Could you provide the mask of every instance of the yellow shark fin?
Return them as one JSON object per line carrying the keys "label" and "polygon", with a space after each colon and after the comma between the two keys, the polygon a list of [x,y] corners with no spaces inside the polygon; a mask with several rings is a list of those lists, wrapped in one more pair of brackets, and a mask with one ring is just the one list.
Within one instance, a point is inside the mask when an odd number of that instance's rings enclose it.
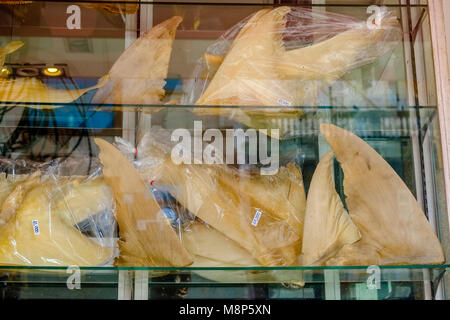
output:
{"label": "yellow shark fin", "polygon": [[359,240],[361,237],[359,230],[352,221],[344,207],[340,198],[335,189],[335,185],[333,175],[333,154],[331,151],[322,157],[314,173],[311,181],[306,204],[306,209],[302,248],[302,262],[306,265],[322,265],[340,249],[347,244],[351,244]]}
{"label": "yellow shark fin", "polygon": [[[68,266],[72,265],[83,266],[95,266],[106,262],[113,257],[113,248],[105,247],[99,245],[83,234],[75,227],[64,222],[59,215],[53,212],[52,205],[53,187],[45,184],[34,185],[30,188],[26,188],[26,193],[15,214],[7,223],[0,228],[0,265],[61,266]],[[29,180],[24,183],[32,182]]]}
{"label": "yellow shark fin", "polygon": [[[100,79],[97,85],[82,89],[75,89],[71,90],[67,89],[59,89],[48,86],[38,79],[32,78],[0,79],[0,101],[4,102],[27,103],[37,103],[29,106],[36,109],[53,109],[59,107],[57,104],[70,103],[79,98],[88,91],[98,88],[106,84],[110,80],[108,75]],[[43,103],[43,105],[39,105],[39,103]]]}
{"label": "yellow shark fin", "polygon": [[386,161],[370,146],[355,134],[331,124],[321,122],[320,131],[332,149],[344,172],[344,190],[346,197],[346,202],[350,217],[360,231],[362,239],[354,243],[346,245],[338,252],[336,256],[327,261],[327,265],[379,265],[402,264],[438,264],[444,262],[444,253],[439,241],[424,213],[411,192],[403,181]]}
{"label": "yellow shark fin", "polygon": [[[393,44],[400,39],[402,34],[397,19],[394,17],[388,16],[383,19],[380,27],[372,29],[368,27],[366,22],[362,22],[346,31],[337,35],[332,38],[307,47],[286,51],[279,60],[278,69],[286,78],[292,78],[304,80],[323,80],[328,84],[340,78],[350,70],[362,65],[370,63],[380,56],[382,52],[387,50],[386,42],[390,40]],[[379,40],[383,40],[383,47],[378,49]]]}
{"label": "yellow shark fin", "polygon": [[109,73],[111,82],[97,91],[90,103],[99,104],[161,104],[161,100],[165,93],[163,88],[167,77],[173,42],[177,28],[182,21],[182,17],[175,16],[155,26],[138,38],[130,47],[126,49],[113,65]]}
{"label": "yellow shark fin", "polygon": [[117,219],[119,226],[120,240],[119,244],[120,250],[120,257],[116,263],[121,266],[142,267],[181,267],[190,265],[193,261],[191,256],[182,245],[180,240],[168,220],[161,211],[158,204],[132,164],[120,151],[107,141],[95,137],[95,142],[100,148],[99,158],[103,166],[103,173],[105,181],[112,188],[117,208]]}

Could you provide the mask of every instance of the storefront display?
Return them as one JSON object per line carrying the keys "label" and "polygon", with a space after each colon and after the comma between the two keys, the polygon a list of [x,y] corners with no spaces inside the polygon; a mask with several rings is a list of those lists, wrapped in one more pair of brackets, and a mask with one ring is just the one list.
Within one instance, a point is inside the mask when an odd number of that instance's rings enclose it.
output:
{"label": "storefront display", "polygon": [[[329,0],[292,6],[264,1],[228,3],[101,1],[94,2],[0,1],[0,271],[1,295],[8,298],[31,298],[40,297],[133,299],[202,298],[253,298],[257,291],[264,299],[446,299],[449,246],[448,212],[442,128],[439,106],[428,3],[389,1],[372,7],[363,2]],[[76,274],[78,290],[71,283]]]}

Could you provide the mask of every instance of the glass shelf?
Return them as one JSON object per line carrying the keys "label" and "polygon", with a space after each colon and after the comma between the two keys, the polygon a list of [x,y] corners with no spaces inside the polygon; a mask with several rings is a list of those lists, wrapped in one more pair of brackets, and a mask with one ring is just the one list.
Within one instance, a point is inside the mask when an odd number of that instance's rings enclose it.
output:
{"label": "glass shelf", "polygon": [[[295,106],[288,107],[270,106],[206,106],[184,105],[121,105],[105,104],[101,105],[85,103],[45,104],[17,103],[1,102],[0,111],[0,120],[2,127],[24,127],[90,129],[112,128],[113,126],[122,127],[122,122],[113,121],[124,113],[131,112],[137,112],[154,115],[156,119],[163,119],[167,123],[175,120],[174,112],[186,114],[189,118],[181,117],[184,127],[189,128],[195,120],[210,120],[224,117],[239,123],[239,117],[235,113],[241,111],[246,114],[258,113],[263,119],[265,124],[284,119],[298,121],[315,118],[319,119],[321,115],[329,115],[339,120],[348,117],[368,118],[375,117],[380,121],[391,119],[391,126],[396,120],[401,126],[403,118],[423,118],[427,124],[433,116],[437,116],[437,108],[433,106]],[[220,110],[215,113],[208,114],[211,110]],[[155,125],[160,125],[156,120],[151,123]],[[378,124],[380,131],[383,123]],[[203,111],[204,115],[197,111]]]}
{"label": "glass shelf", "polygon": [[[371,267],[377,267],[382,270],[411,269],[441,269],[450,268],[450,264],[441,264],[437,265],[392,265],[370,266],[291,266],[269,267],[137,267],[115,266],[77,266],[80,270],[93,271],[100,271],[104,270],[111,271],[143,271],[166,272],[179,272],[212,271],[245,271],[254,272],[283,271],[310,271],[341,270],[366,270]],[[72,266],[14,266],[10,265],[8,266],[0,265],[0,270],[38,270],[49,271],[66,270]]]}
{"label": "glass shelf", "polygon": [[[312,176],[321,156],[329,149],[318,129],[321,122],[333,123],[358,135],[373,147],[399,175],[419,202],[449,256],[448,233],[442,158],[427,0],[405,5],[396,0],[382,1],[401,22],[404,36],[392,50],[371,63],[348,72],[339,80],[328,86],[317,85],[317,103],[312,106],[277,107],[233,106],[196,106],[188,104],[135,105],[91,104],[95,89],[71,103],[20,103],[0,101],[0,155],[5,158],[26,159],[42,162],[57,158],[76,157],[97,161],[98,150],[92,138],[101,136],[112,142],[116,136],[126,139],[134,148],[142,135],[156,128],[171,130],[180,128],[193,129],[194,121],[202,121],[203,129],[279,129],[281,133],[280,146],[281,166],[292,160],[293,151],[302,170],[305,190],[309,188]],[[266,0],[194,1],[128,1],[115,3],[137,5],[135,13],[119,14],[104,9],[105,1],[77,1],[82,13],[82,28],[68,30],[66,9],[72,2],[38,0],[28,4],[0,4],[0,45],[15,40],[25,42],[24,47],[7,57],[5,66],[11,71],[11,78],[18,77],[17,69],[30,66],[38,70],[39,78],[45,85],[57,89],[77,89],[90,87],[110,71],[114,63],[131,43],[149,27],[176,15],[184,18],[176,33],[165,88],[166,94],[163,102],[177,101],[189,94],[195,69],[206,50],[227,30],[258,10],[276,5]],[[81,268],[30,266],[0,266],[0,298],[62,298],[120,299],[219,298],[368,299],[417,299],[446,298],[445,280],[450,264],[437,265],[318,267],[236,268],[151,268],[102,266]],[[348,15],[361,21],[368,19],[367,7],[375,1],[327,0],[310,6],[315,10]],[[48,65],[58,65],[64,70],[63,77],[43,77],[41,69]],[[336,190],[344,201],[343,174],[335,162]],[[300,42],[302,46],[310,45],[314,36],[285,41]],[[254,112],[260,116],[255,122],[245,122],[245,116]],[[215,114],[199,114],[198,110],[220,110]],[[193,92],[188,103],[195,104],[197,92]],[[370,288],[374,280],[376,289]]]}
{"label": "glass shelf", "polygon": [[[0,267],[0,294],[7,298],[13,298],[15,293],[24,298],[49,298],[58,296],[76,298],[115,299],[120,298],[120,291],[128,281],[130,285],[128,290],[136,293],[136,286],[145,286],[144,294],[153,299],[204,298],[251,298],[256,292],[260,292],[261,297],[270,298],[323,299],[352,299],[356,289],[359,293],[359,298],[372,299],[408,299],[414,290],[418,291],[425,285],[430,287],[434,293],[450,265],[433,265],[411,266],[376,266],[334,267],[239,268],[138,268],[116,267],[80,267],[77,276],[78,282],[74,282],[75,269],[64,267]],[[341,285],[339,297],[330,297],[330,286]],[[79,283],[80,290],[73,287],[74,283]],[[31,292],[41,292],[37,296]]]}
{"label": "glass shelf", "polygon": [[392,105],[375,106],[353,105],[348,106],[342,105],[296,106],[247,106],[243,105],[239,106],[229,105],[195,105],[173,104],[152,104],[147,105],[125,104],[94,104],[83,102],[61,103],[30,103],[2,101],[0,104],[0,111],[6,108],[12,108],[25,107],[31,110],[39,110],[44,111],[57,110],[63,108],[75,108],[80,107],[85,108],[90,111],[107,111],[111,110],[126,111],[144,111],[148,109],[180,108],[183,109],[222,109],[263,110],[267,111],[274,110],[274,111],[281,110],[303,110],[307,111],[326,110],[358,110],[362,111],[385,110],[398,110],[437,109],[436,105],[420,105],[414,106]]}

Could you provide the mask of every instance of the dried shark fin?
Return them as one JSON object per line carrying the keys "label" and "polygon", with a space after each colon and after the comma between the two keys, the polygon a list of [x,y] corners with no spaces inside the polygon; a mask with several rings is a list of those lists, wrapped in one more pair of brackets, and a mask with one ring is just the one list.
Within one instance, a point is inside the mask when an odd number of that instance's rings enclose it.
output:
{"label": "dried shark fin", "polygon": [[[156,128],[141,138],[138,147],[139,151],[136,164],[140,174],[147,181],[154,181],[156,188],[162,187],[172,195],[182,207],[228,238],[233,241],[252,254],[253,258],[261,265],[265,266],[286,265],[296,264],[301,247],[300,239],[301,235],[296,218],[287,219],[279,218],[293,215],[301,215],[304,210],[304,192],[299,169],[290,166],[286,168],[282,167],[277,174],[273,176],[272,183],[264,178],[254,174],[250,176],[238,174],[237,169],[224,165],[189,165],[185,164],[175,165],[172,161],[171,152],[170,132],[163,130],[159,132]],[[261,211],[261,216],[256,225],[251,225],[257,211]],[[268,196],[272,191],[278,195],[275,203],[284,203],[279,206],[269,203],[277,197]],[[134,147],[123,147],[125,153],[134,152]],[[248,187],[255,189],[240,192]],[[289,212],[277,212],[281,208]],[[257,186],[263,183],[263,187]],[[263,194],[258,194],[262,190]]]}
{"label": "dried shark fin", "polygon": [[24,45],[24,42],[20,41],[11,41],[0,49],[0,67],[2,67],[4,65],[5,59],[7,55],[12,53],[20,48]]}
{"label": "dried shark fin", "polygon": [[252,177],[248,177],[228,171],[222,171],[218,176],[218,181],[230,189],[234,188],[240,195],[248,198],[252,206],[259,208],[272,214],[279,219],[287,221],[289,225],[295,229],[297,234],[301,235],[303,230],[303,226],[306,204],[306,198],[301,171],[293,163],[288,163],[285,167],[281,167],[276,175],[259,175]]}
{"label": "dried shark fin", "polygon": [[[295,105],[295,96],[292,92],[296,87],[295,80],[335,80],[353,68],[372,62],[377,58],[394,47],[386,42],[396,43],[402,37],[397,19],[388,12],[383,12],[381,25],[377,28],[370,29],[366,22],[354,23],[349,30],[341,33],[330,39],[302,48],[291,50],[286,50],[283,43],[283,35],[286,28],[286,15],[292,10],[288,7],[279,7],[272,10],[266,9],[258,11],[252,18],[248,20],[236,37],[211,82],[202,95],[197,101],[196,105],[218,105],[277,106]],[[206,61],[216,67],[221,61],[220,57],[208,53],[205,57]],[[208,112],[207,110],[199,109],[199,113]],[[288,30],[292,33],[297,30]]]}
{"label": "dried shark fin", "polygon": [[[233,105],[274,106],[278,104],[276,100],[286,94],[285,100],[290,100],[288,91],[277,84],[278,75],[274,61],[284,49],[282,47],[282,35],[279,31],[285,24],[285,14],[291,10],[287,7],[280,7],[272,10],[264,9],[256,12],[235,38],[231,47],[208,87],[195,104],[200,105]],[[274,86],[269,90],[270,86]]]}
{"label": "dried shark fin", "polygon": [[[227,52],[220,52],[220,56],[208,52],[203,59],[206,63],[206,74],[202,73],[197,76],[210,81],[196,102],[197,105],[224,106],[220,108],[196,108],[195,113],[201,115],[218,115],[228,117],[253,128],[267,128],[273,126],[273,121],[295,119],[302,117],[301,110],[289,107],[301,105],[315,105],[319,88],[330,84],[352,69],[372,62],[385,53],[390,51],[401,37],[401,33],[397,20],[388,13],[383,12],[382,23],[378,28],[370,29],[365,22],[356,23],[340,15],[318,15],[303,9],[292,9],[288,7],[279,7],[272,10],[268,9],[260,10],[247,21],[233,41]],[[329,24],[327,35],[333,34],[333,27],[346,30],[327,40],[321,39],[311,45],[292,50],[288,50],[283,42],[283,36],[302,32],[302,27],[286,26],[287,16],[296,21],[304,19],[318,19],[316,29],[323,29],[323,25]],[[239,111],[225,106],[265,106],[270,108],[247,108]],[[210,47],[213,49],[226,47],[223,38]],[[307,29],[309,35],[316,36],[316,31]],[[205,88],[204,81],[197,82]]]}
{"label": "dried shark fin", "polygon": [[411,192],[402,180],[382,157],[364,141],[352,133],[331,124],[323,123],[319,126],[321,132],[331,147],[344,172],[344,190],[350,217],[361,232],[362,239],[355,243],[346,245],[332,258],[325,263],[328,265],[366,265],[439,264],[444,262],[444,253],[439,241],[424,213]]}
{"label": "dried shark fin", "polygon": [[[260,266],[260,264],[253,258],[251,253],[243,248],[236,242],[230,239],[215,229],[202,223],[203,222],[196,221],[183,231],[182,236],[184,247],[195,257],[197,256],[218,262],[221,267],[234,266],[250,267],[253,266]],[[196,266],[202,266],[197,263]]]}
{"label": "dried shark fin", "polygon": [[306,205],[306,211],[302,247],[302,261],[304,265],[324,265],[325,261],[335,255],[337,251],[347,244],[352,244],[360,239],[361,235],[358,229],[352,221],[344,207],[340,198],[335,189],[333,170],[333,154],[331,151],[322,157],[313,175],[308,194]]}
{"label": "dried shark fin", "polygon": [[326,84],[330,84],[341,77],[350,70],[362,65],[367,64],[372,62],[380,56],[392,49],[392,45],[387,45],[387,42],[395,43],[401,39],[402,35],[398,20],[388,12],[384,11],[381,17],[381,25],[372,29],[368,28],[367,23],[363,22],[354,25],[348,30],[337,35],[332,38],[307,47],[284,52],[277,67],[285,77],[304,80],[324,80]]}
{"label": "dried shark fin", "polygon": [[19,183],[9,195],[5,199],[1,206],[0,217],[0,227],[6,224],[15,214],[21,205],[25,196],[29,190],[36,186],[40,177],[40,171],[36,171],[28,177],[26,179],[23,183]]}
{"label": "dried shark fin", "polygon": [[[266,9],[258,11],[248,20],[234,40],[229,51],[222,61],[220,56],[205,55],[206,61],[212,64],[214,75],[210,83],[195,105],[248,106],[279,106],[294,105],[295,96],[293,88],[288,87],[294,83],[287,83],[281,80],[274,62],[284,50],[281,30],[286,23],[285,14],[290,11],[290,7],[280,7],[272,10]],[[227,108],[195,108],[195,113],[201,115],[216,115],[227,116],[252,128],[267,128],[273,126],[272,119],[297,119],[304,113],[300,110],[277,108],[272,111],[268,109],[253,109],[239,110]],[[220,63],[217,72],[213,69]],[[267,131],[270,136],[272,131]],[[212,78],[209,73],[208,78]]]}
{"label": "dried shark fin", "polygon": [[[220,183],[221,176],[231,174],[230,169],[225,166],[218,165],[212,166],[184,165],[174,165],[169,157],[156,169],[163,174],[158,179],[161,184],[173,187],[172,194],[180,204],[206,223],[236,242],[240,244],[243,248],[252,253],[253,257],[263,266],[291,265],[296,262],[301,246],[300,239],[301,235],[297,232],[295,226],[290,225],[288,220],[279,219],[276,213],[263,210],[252,205],[251,199],[226,183]],[[260,211],[260,219],[256,226],[251,224],[255,214]]]}
{"label": "dried shark fin", "polygon": [[39,185],[33,187],[25,196],[15,215],[5,225],[0,228],[0,265],[63,266],[75,265],[80,266],[93,266],[102,264],[112,258],[113,248],[101,246],[81,233],[76,227],[66,224],[58,215],[52,212],[52,196],[53,188],[46,185]]}
{"label": "dried shark fin", "polygon": [[113,198],[111,190],[102,177],[96,177],[86,180],[82,178],[72,178],[64,184],[60,183],[59,184],[58,188],[61,192],[54,197],[53,204],[53,211],[59,213],[61,218],[65,220],[68,225],[79,225],[79,223],[89,218],[94,213],[113,212]]}
{"label": "dried shark fin", "polygon": [[[215,229],[199,221],[196,221],[183,231],[183,242],[188,251],[194,256],[193,268],[236,268],[263,267],[252,256],[252,254],[237,243]],[[291,274],[277,270],[267,270],[256,272],[249,270],[224,270],[194,270],[194,272],[207,279],[219,282],[244,282],[249,281],[294,283],[301,286],[303,285],[301,273]]]}
{"label": "dried shark fin", "polygon": [[16,181],[12,181],[11,176],[12,175],[5,175],[7,174],[3,172],[1,173],[0,174],[0,205],[2,205],[9,195],[14,189],[16,185]]}
{"label": "dried shark fin", "polygon": [[[27,106],[37,109],[52,109],[62,107],[57,104],[70,103],[79,98],[88,91],[104,86],[109,80],[109,76],[105,76],[99,80],[98,84],[87,88],[69,90],[52,88],[46,85],[37,78],[0,79],[0,101],[4,102],[27,103],[37,103]],[[44,103],[41,106],[40,103]]]}
{"label": "dried shark fin", "polygon": [[[60,107],[52,104],[65,103],[70,103],[77,99],[87,92],[91,90],[99,88],[105,85],[109,80],[109,76],[103,76],[96,85],[87,88],[70,90],[53,88],[46,85],[43,82],[36,78],[18,78],[14,79],[0,78],[0,101],[4,102],[25,103],[36,103],[36,105],[30,105],[28,106],[37,109],[52,109]],[[12,41],[0,49],[0,67],[4,64],[5,56],[21,48],[25,44],[21,41]],[[43,105],[38,104],[43,103]]]}
{"label": "dried shark fin", "polygon": [[91,102],[95,104],[137,104],[144,105],[161,104],[161,101],[165,94],[163,87],[165,86],[174,37],[178,26],[183,19],[179,16],[175,16],[155,26],[140,37],[119,57],[112,67],[109,73],[111,81],[108,85],[103,87],[96,92]]}
{"label": "dried shark fin", "polygon": [[150,191],[140,177],[137,171],[118,149],[103,139],[95,138],[96,143],[100,149],[99,157],[103,167],[104,179],[112,189],[116,201],[117,213],[117,220],[119,225],[120,239],[119,245],[120,249],[120,257],[116,263],[120,266],[163,267],[181,267],[190,265],[193,261],[191,256],[183,247],[176,233],[171,226],[169,221],[160,210],[159,206],[153,197]]}

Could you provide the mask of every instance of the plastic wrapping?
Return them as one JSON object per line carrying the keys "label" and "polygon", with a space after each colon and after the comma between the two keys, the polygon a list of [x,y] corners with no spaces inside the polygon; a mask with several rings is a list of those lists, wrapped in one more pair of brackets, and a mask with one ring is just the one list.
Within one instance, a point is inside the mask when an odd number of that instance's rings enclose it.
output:
{"label": "plastic wrapping", "polygon": [[[313,176],[306,202],[301,171],[292,163],[284,164],[274,176],[256,175],[231,166],[223,165],[174,164],[171,157],[174,144],[167,130],[154,128],[145,134],[136,149],[121,139],[116,139],[116,144],[121,151],[130,158],[136,158],[134,164],[141,177],[159,201],[165,215],[179,232],[184,247],[193,257],[192,267],[255,267],[313,265],[375,265],[398,264],[437,264],[445,261],[442,248],[414,197],[394,171],[367,143],[351,133],[330,124],[321,124],[321,131],[336,155],[345,175],[344,186],[348,213],[336,191],[333,176],[333,152],[326,154],[319,163]],[[206,272],[205,277],[220,281],[227,281],[228,277],[225,273],[213,274]],[[255,275],[255,279],[284,278],[270,273]],[[171,196],[161,196],[167,193]]]}
{"label": "plastic wrapping", "polygon": [[[134,111],[135,109],[128,106],[122,108],[121,104],[140,104],[149,105],[160,104],[165,93],[164,88],[167,76],[173,41],[178,25],[183,21],[181,17],[175,16],[152,28],[136,40],[118,59],[114,64],[108,74],[101,78],[96,85],[87,88],[70,90],[54,88],[43,83],[38,77],[20,77],[16,78],[0,77],[0,102],[31,103],[27,106],[39,109],[52,109],[63,103],[71,103],[90,90],[97,89],[90,103],[95,104],[112,104],[117,105],[114,110],[123,110]],[[14,41],[0,48],[0,66],[3,65],[4,60],[7,55],[19,49],[25,43],[18,41]],[[148,113],[157,112],[160,108],[149,108]],[[98,3],[93,5],[102,5]]]}
{"label": "plastic wrapping", "polygon": [[[108,84],[97,91],[92,99],[91,103],[100,104],[140,104],[147,105],[160,104],[165,93],[164,88],[169,66],[173,42],[177,28],[183,19],[177,15],[155,26],[138,38],[117,60],[112,67],[109,73],[110,80]],[[160,109],[151,109],[154,112]]]}
{"label": "plastic wrapping", "polygon": [[222,37],[209,47],[194,71],[192,83],[186,87],[183,103],[210,106],[252,106],[261,108],[196,108],[195,113],[203,115],[218,115],[230,117],[251,127],[270,127],[272,119],[285,118],[298,118],[302,111],[291,107],[317,105],[318,90],[330,85],[349,71],[372,62],[393,49],[402,36],[396,16],[384,10],[379,11],[381,24],[370,28],[367,21],[360,21],[341,15],[301,8],[279,7],[274,9],[264,9],[257,12],[225,33]]}
{"label": "plastic wrapping", "polygon": [[[100,167],[84,176],[72,169],[78,163],[58,161],[40,165],[18,160],[3,160],[0,179],[0,265],[72,265],[87,266],[110,264],[115,257],[116,215],[120,231],[120,255],[116,265],[134,267],[258,267],[310,265],[314,264],[345,265],[355,264],[440,263],[444,260],[441,248],[416,201],[402,181],[375,151],[354,135],[329,127],[324,135],[342,165],[346,179],[344,183],[349,209],[347,213],[334,187],[332,176],[332,155],[328,154],[318,166],[311,185],[307,206],[302,174],[296,158],[283,162],[276,175],[262,176],[241,168],[225,165],[174,164],[171,158],[173,145],[167,131],[153,129],[141,138],[137,149],[120,138],[115,141],[122,154],[104,140],[97,139],[104,176],[100,176]],[[251,127],[273,128],[273,120],[281,117],[298,119],[303,113],[297,106],[316,106],[319,91],[354,69],[372,62],[392,50],[402,36],[397,19],[386,11],[380,11],[381,24],[370,28],[368,23],[340,15],[300,8],[279,7],[259,11],[231,29],[209,48],[194,72],[194,80],[183,99],[182,104],[202,106],[194,109],[197,114],[228,116]],[[111,69],[109,82],[96,92],[92,103],[134,104],[160,104],[176,29],[181,21],[181,17],[173,17],[152,29],[125,52]],[[35,78],[13,80],[0,78],[0,101],[59,103],[76,99],[83,92],[54,91]],[[19,48],[18,41],[0,49],[0,66],[6,55]],[[413,232],[407,232],[405,225],[412,226]]]}
{"label": "plastic wrapping", "polygon": [[[149,188],[168,191],[176,200],[176,204],[172,204],[170,211],[174,213],[180,212],[180,206],[191,213],[182,215],[179,225],[184,246],[194,258],[193,266],[281,266],[298,265],[298,257],[301,247],[303,224],[306,201],[301,172],[295,164],[291,162],[280,168],[277,174],[270,176],[254,174],[227,165],[175,165],[170,158],[172,144],[166,131],[153,129],[142,138],[137,149],[137,160],[135,164],[143,180],[147,182]],[[133,150],[122,140],[117,140],[119,147],[125,154],[132,154]]]}
{"label": "plastic wrapping", "polygon": [[119,247],[120,251],[120,256],[116,264],[120,266],[139,267],[182,267],[192,264],[192,259],[188,252],[184,249],[175,231],[155,200],[150,191],[130,161],[115,147],[103,139],[96,138],[95,142],[100,148],[99,158],[103,165],[103,176],[112,189],[117,207],[117,217],[120,233]]}
{"label": "plastic wrapping", "polygon": [[115,256],[118,254],[116,246],[116,228],[114,203],[111,190],[103,181],[99,165],[88,175],[76,175],[84,159],[55,160],[47,163],[39,164],[23,160],[14,160],[2,159],[0,162],[2,171],[0,178],[0,265],[57,266],[86,266],[111,265]]}

